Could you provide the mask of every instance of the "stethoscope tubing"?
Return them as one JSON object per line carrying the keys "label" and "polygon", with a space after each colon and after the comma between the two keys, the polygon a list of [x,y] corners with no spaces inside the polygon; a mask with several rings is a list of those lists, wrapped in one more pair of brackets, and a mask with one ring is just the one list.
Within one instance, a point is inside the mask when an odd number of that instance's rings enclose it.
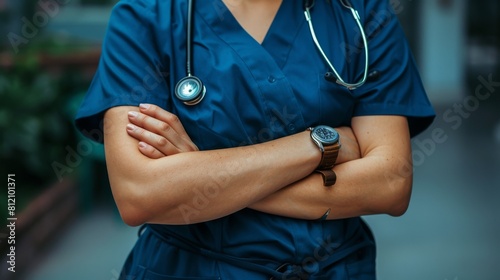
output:
{"label": "stethoscope tubing", "polygon": [[358,27],[361,33],[362,40],[364,45],[365,61],[365,65],[364,72],[363,76],[359,82],[353,83],[348,83],[343,80],[323,50],[317,38],[313,25],[310,10],[314,5],[314,0],[306,0],[304,6],[304,14],[309,26],[310,32],[313,40],[318,50],[336,77],[335,82],[340,85],[344,86],[350,90],[356,89],[363,85],[366,81],[368,76],[369,60],[369,55],[367,39],[363,26],[361,25],[360,18],[358,11],[354,9],[350,3],[346,4],[343,0],[340,0],[341,4],[346,8],[350,9],[352,13]]}
{"label": "stethoscope tubing", "polygon": [[[194,0],[188,0],[188,7],[186,41],[186,77],[182,78],[176,85],[175,90],[175,96],[185,104],[191,106],[200,103],[203,99],[206,93],[206,89],[202,81],[192,73],[192,42],[193,4]],[[358,27],[361,33],[364,46],[365,60],[364,74],[360,81],[353,83],[348,83],[343,80],[322,48],[316,35],[312,21],[310,10],[315,4],[315,0],[304,0],[304,12],[305,18],[308,23],[311,35],[314,43],[323,58],[333,72],[335,77],[332,77],[329,71],[325,77],[329,81],[334,81],[338,84],[345,87],[350,90],[354,90],[365,84],[368,76],[369,60],[369,53],[367,39],[363,26],[361,25],[359,13],[348,0],[339,0],[344,7],[350,9]]]}
{"label": "stethoscope tubing", "polygon": [[186,35],[186,74],[187,76],[178,81],[175,88],[175,93],[176,97],[180,100],[186,105],[192,106],[198,104],[202,101],[205,96],[206,92],[206,88],[201,80],[197,77],[192,74],[192,38],[193,8],[193,4],[194,0],[189,0],[188,3],[187,28]]}

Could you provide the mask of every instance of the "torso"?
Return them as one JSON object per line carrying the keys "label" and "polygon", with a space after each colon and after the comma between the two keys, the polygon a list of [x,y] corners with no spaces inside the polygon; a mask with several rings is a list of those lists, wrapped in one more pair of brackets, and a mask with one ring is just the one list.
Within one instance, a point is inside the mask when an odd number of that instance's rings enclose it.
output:
{"label": "torso", "polygon": [[[175,84],[186,75],[185,64],[186,47],[185,42],[186,1],[167,1],[153,0],[139,3],[155,2],[158,6],[150,7],[150,11],[161,12],[157,17],[167,19],[154,26],[155,46],[163,57],[151,59],[156,65],[139,64],[142,80],[127,81],[122,100],[147,100],[162,105],[180,118],[191,138],[201,150],[219,149],[254,144],[286,136],[318,124],[324,124],[334,127],[348,125],[356,107],[358,97],[339,85],[326,81],[323,77],[328,67],[314,45],[303,14],[302,1],[262,0],[224,0],[231,16],[219,1],[197,1],[193,32],[193,56],[194,74],[203,81],[207,89],[206,98],[197,106],[187,106],[173,96]],[[327,246],[342,246],[326,255],[321,252],[321,262],[316,266],[321,274],[336,274],[328,265],[343,253],[358,250],[360,245],[373,246],[373,240],[359,218],[321,222],[300,220],[266,214],[248,209],[244,209],[233,214],[213,221],[185,226],[169,225],[153,225],[159,235],[176,242],[184,242],[194,247],[250,260],[263,260],[265,264],[274,267],[284,262],[299,264],[314,257],[318,249]],[[349,61],[339,49],[341,42],[354,47],[357,34],[351,30],[357,30],[351,14],[339,5],[327,5],[327,1],[318,1],[312,13],[319,41],[343,77],[349,80],[356,80],[364,61],[363,55],[356,55]],[[222,262],[215,264],[203,257],[206,264],[195,267],[198,255],[143,237],[132,260],[155,272],[184,277],[190,276],[215,275],[212,270],[227,265]],[[237,165],[233,169],[221,171],[201,189],[193,189],[193,202],[189,204],[189,212],[182,214],[189,218],[210,205],[210,198],[219,192],[218,182],[238,171]],[[151,76],[155,65],[168,82],[153,84],[161,76]],[[373,90],[366,95],[378,103],[377,91]],[[247,277],[231,277],[224,275],[221,279],[258,279]],[[391,69],[379,64],[380,71]],[[123,13],[131,7],[125,6],[119,11]],[[315,279],[333,279],[324,275]],[[150,55],[136,49],[142,56]],[[105,87],[97,83],[96,90]],[[345,270],[344,264],[340,264],[340,269]]]}

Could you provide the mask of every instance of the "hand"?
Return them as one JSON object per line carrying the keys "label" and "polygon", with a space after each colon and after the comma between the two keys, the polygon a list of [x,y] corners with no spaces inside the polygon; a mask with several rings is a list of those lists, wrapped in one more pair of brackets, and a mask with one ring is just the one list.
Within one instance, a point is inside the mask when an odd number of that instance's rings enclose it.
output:
{"label": "hand", "polygon": [[150,158],[155,159],[179,153],[193,151],[197,151],[198,147],[191,140],[177,116],[155,105],[145,104],[140,104],[139,111],[130,111],[128,114],[129,123],[127,126],[127,133],[132,137],[139,140],[139,149],[141,153]]}

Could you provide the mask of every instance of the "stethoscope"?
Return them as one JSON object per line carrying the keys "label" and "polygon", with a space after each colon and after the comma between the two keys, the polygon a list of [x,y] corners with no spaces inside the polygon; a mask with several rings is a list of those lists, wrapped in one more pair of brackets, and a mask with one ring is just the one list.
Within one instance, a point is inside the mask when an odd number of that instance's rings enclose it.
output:
{"label": "stethoscope", "polygon": [[191,46],[192,48],[192,32],[193,0],[188,0],[188,9],[186,43],[186,70],[187,76],[181,79],[176,85],[175,90],[175,94],[177,98],[187,105],[195,105],[201,102],[204,97],[206,93],[206,88],[201,80],[197,77],[193,75],[191,71],[192,65],[191,59],[192,53]]}
{"label": "stethoscope", "polygon": [[347,83],[342,79],[337,71],[324,52],[322,48],[317,39],[313,25],[310,13],[310,9],[314,6],[315,0],[304,0],[304,12],[306,20],[308,23],[311,35],[316,46],[326,62],[333,72],[328,72],[324,75],[326,80],[335,82],[338,84],[343,86],[350,90],[356,89],[363,85],[366,81],[368,76],[368,70],[369,60],[368,45],[366,36],[363,28],[360,22],[360,18],[359,14],[357,10],[353,8],[352,4],[347,0],[340,0],[340,2],[343,6],[351,11],[360,31],[364,46],[365,54],[365,65],[363,77],[362,76],[361,80],[355,83]]}
{"label": "stethoscope", "polygon": [[[342,5],[351,11],[360,31],[364,46],[365,54],[365,64],[364,73],[360,81],[353,83],[348,83],[343,80],[323,50],[316,36],[311,17],[310,10],[314,5],[315,0],[304,0],[304,14],[309,26],[310,32],[315,45],[332,71],[325,74],[325,79],[343,86],[350,90],[356,89],[365,84],[368,76],[378,75],[378,71],[368,74],[369,57],[368,52],[368,45],[366,36],[363,27],[360,22],[360,17],[358,12],[348,0],[339,0]],[[201,80],[197,77],[193,75],[191,71],[192,67],[192,33],[193,11],[193,4],[194,0],[188,0],[188,6],[186,44],[186,70],[187,76],[178,81],[175,88],[175,96],[186,105],[195,105],[201,102],[205,96],[206,92],[206,88]]]}

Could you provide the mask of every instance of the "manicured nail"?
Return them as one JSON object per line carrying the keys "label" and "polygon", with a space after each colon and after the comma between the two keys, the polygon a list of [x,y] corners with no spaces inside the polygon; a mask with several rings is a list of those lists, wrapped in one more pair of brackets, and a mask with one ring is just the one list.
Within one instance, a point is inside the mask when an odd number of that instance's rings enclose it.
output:
{"label": "manicured nail", "polygon": [[127,124],[127,126],[126,127],[128,131],[133,132],[136,128],[136,126],[132,124]]}
{"label": "manicured nail", "polygon": [[143,109],[148,109],[150,106],[150,104],[146,104],[142,103],[138,106]]}
{"label": "manicured nail", "polygon": [[129,117],[136,118],[138,116],[138,112],[134,111],[129,111],[128,114]]}

